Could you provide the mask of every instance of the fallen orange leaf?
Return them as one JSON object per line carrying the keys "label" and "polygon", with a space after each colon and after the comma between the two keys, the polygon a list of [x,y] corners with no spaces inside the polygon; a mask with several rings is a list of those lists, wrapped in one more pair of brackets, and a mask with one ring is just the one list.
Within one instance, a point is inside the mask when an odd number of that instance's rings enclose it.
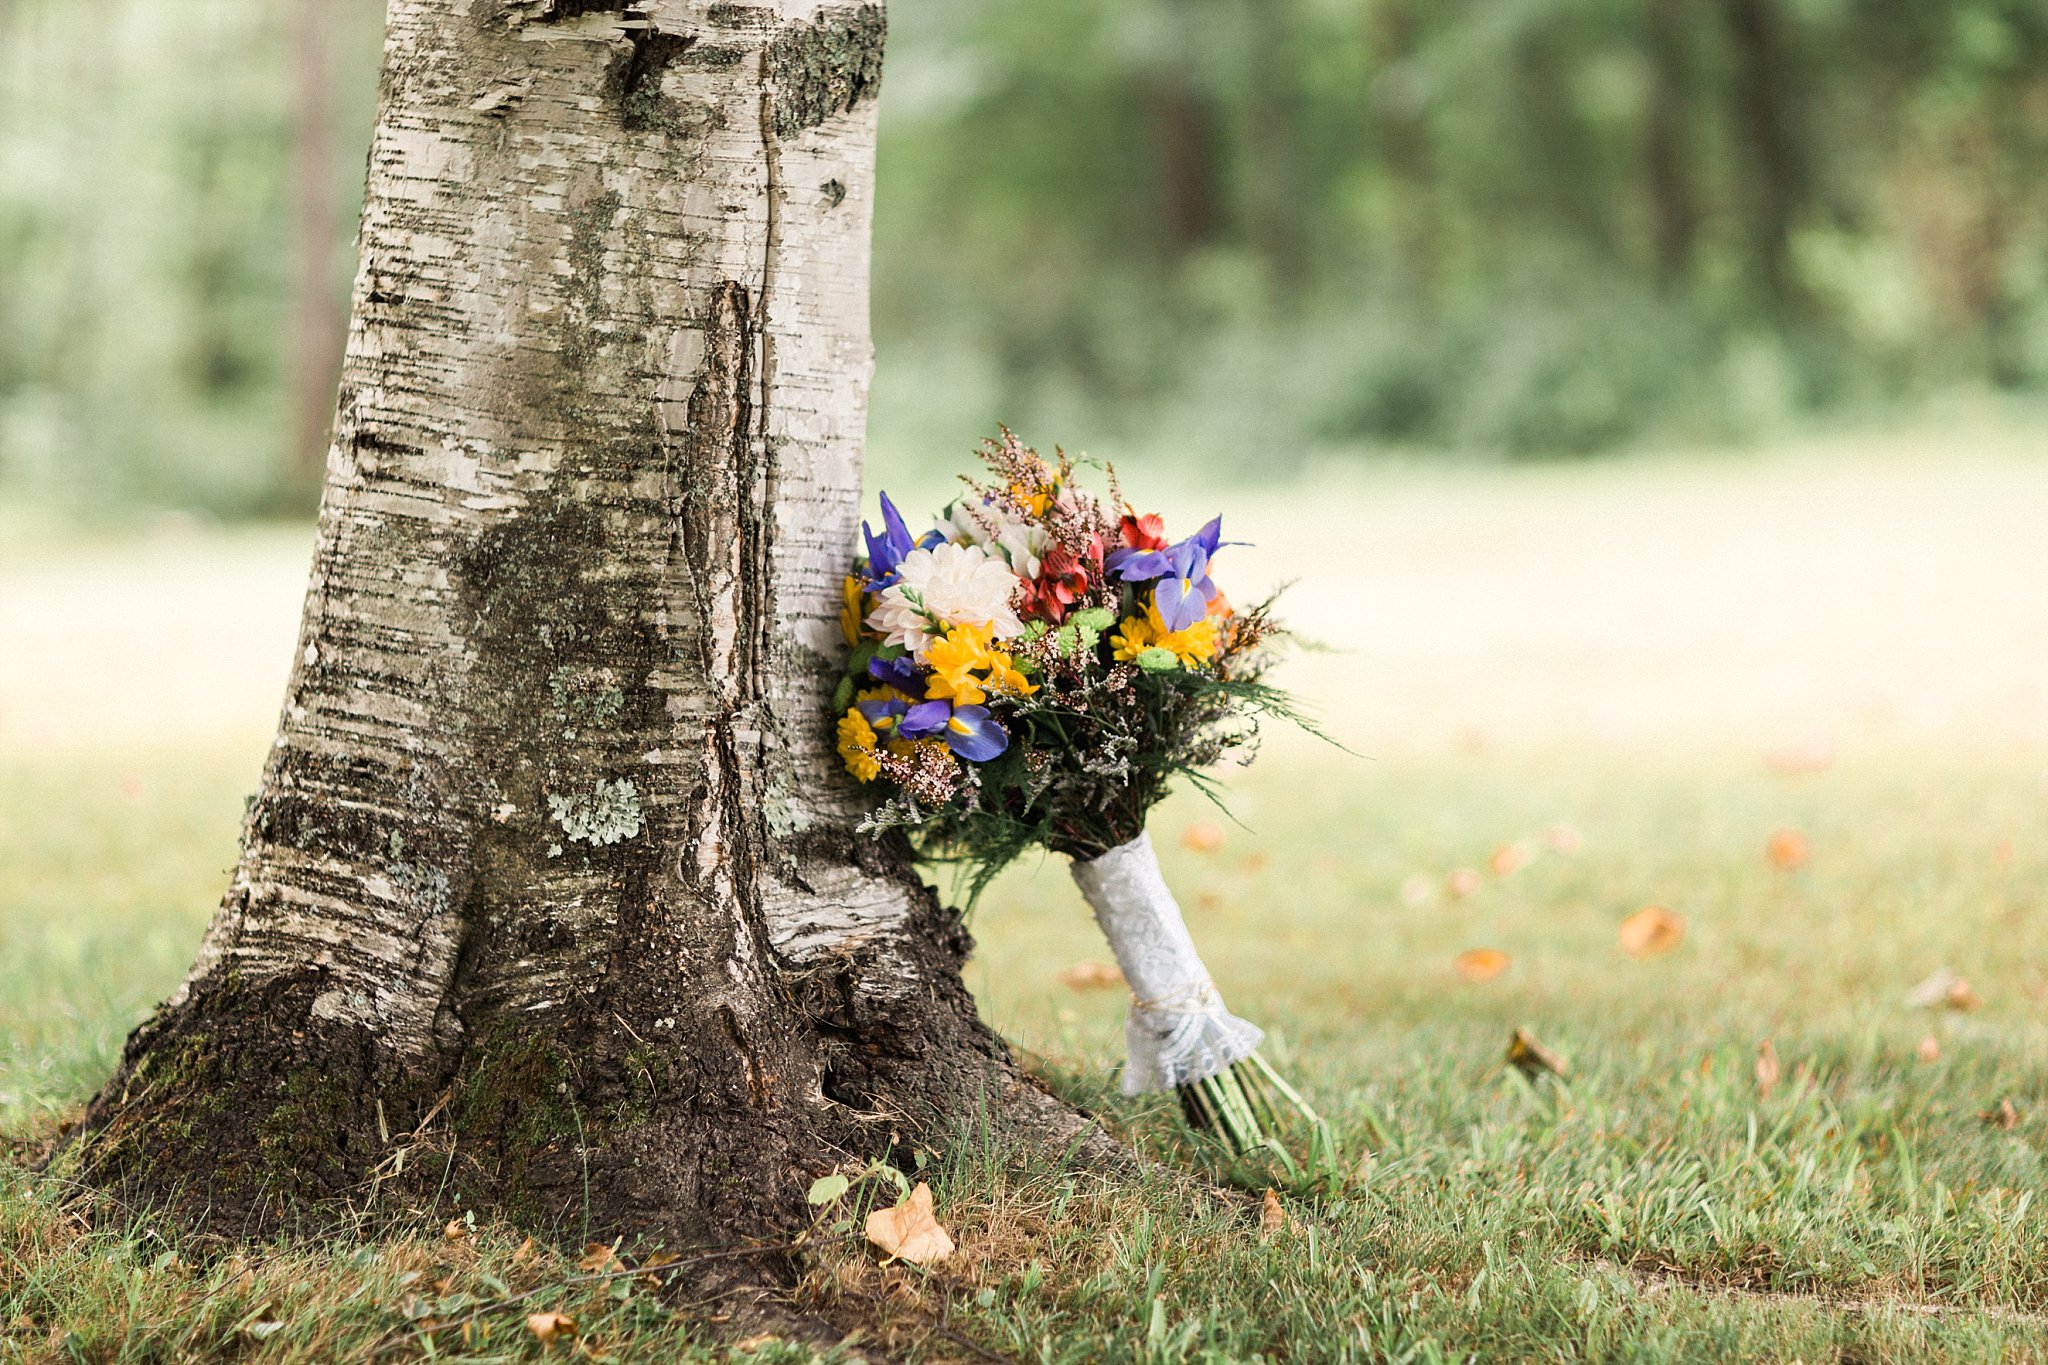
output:
{"label": "fallen orange leaf", "polygon": [[1457,955],[1453,963],[1454,969],[1460,977],[1469,982],[1484,982],[1495,978],[1502,974],[1510,964],[1511,960],[1508,954],[1500,950],[1488,948],[1479,948],[1465,951]]}
{"label": "fallen orange leaf", "polygon": [[1518,1027],[1512,1033],[1506,1060],[1533,1082],[1546,1073],[1563,1080],[1567,1074],[1566,1064],[1560,1056],[1526,1029]]}
{"label": "fallen orange leaf", "polygon": [[2019,1119],[2018,1111],[2010,1098],[2003,1098],[1995,1108],[1980,1112],[1979,1119],[1987,1125],[2002,1130],[2010,1130],[2017,1126]]}
{"label": "fallen orange leaf", "polygon": [[574,1336],[576,1329],[575,1320],[569,1315],[556,1311],[544,1311],[529,1314],[526,1319],[527,1330],[543,1345],[549,1345],[559,1336]]}
{"label": "fallen orange leaf", "polygon": [[1125,979],[1121,969],[1113,964],[1084,959],[1076,962],[1058,973],[1056,978],[1061,984],[1078,991],[1105,989],[1122,984]]}
{"label": "fallen orange leaf", "polygon": [[1664,908],[1652,905],[1644,907],[1621,922],[1618,931],[1620,948],[1628,955],[1641,958],[1668,952],[1682,941],[1685,931],[1685,919]]}
{"label": "fallen orange leaf", "polygon": [[1760,1096],[1768,1098],[1781,1077],[1781,1066],[1772,1041],[1765,1038],[1758,1046],[1754,1072]]}
{"label": "fallen orange leaf", "polygon": [[1498,847],[1490,857],[1489,866],[1494,875],[1502,877],[1510,875],[1521,868],[1528,860],[1527,850],[1521,844],[1509,843]]}
{"label": "fallen orange leaf", "polygon": [[870,1212],[865,1223],[865,1234],[868,1240],[887,1255],[913,1264],[924,1265],[947,1259],[955,1249],[954,1241],[936,1219],[929,1185],[921,1181],[899,1205]]}
{"label": "fallen orange leaf", "polygon": [[622,1265],[614,1245],[600,1243],[588,1243],[584,1248],[578,1263],[581,1270],[592,1273],[605,1273]]}
{"label": "fallen orange leaf", "polygon": [[1223,831],[1213,822],[1199,821],[1187,825],[1182,834],[1182,843],[1189,850],[1200,853],[1214,852],[1222,846],[1224,839]]}
{"label": "fallen orange leaf", "polygon": [[1973,1011],[1981,1006],[1982,1001],[1967,980],[1946,966],[1931,974],[1908,993],[1905,1003],[1911,1008],[1926,1009],[1946,1009],[1958,1011]]}
{"label": "fallen orange leaf", "polygon": [[1261,1205],[1260,1219],[1262,1234],[1269,1236],[1274,1233],[1283,1229],[1287,1224],[1287,1217],[1278,1194],[1274,1188],[1267,1187]]}
{"label": "fallen orange leaf", "polygon": [[1768,860],[1772,866],[1784,870],[1795,870],[1807,863],[1810,853],[1810,846],[1807,837],[1799,830],[1788,828],[1775,831],[1768,840],[1766,851]]}

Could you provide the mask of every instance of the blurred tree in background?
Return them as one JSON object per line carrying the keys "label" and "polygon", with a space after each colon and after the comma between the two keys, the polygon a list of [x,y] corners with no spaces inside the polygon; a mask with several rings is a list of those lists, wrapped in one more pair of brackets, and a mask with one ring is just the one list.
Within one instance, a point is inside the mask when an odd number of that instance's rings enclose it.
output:
{"label": "blurred tree in background", "polygon": [[[877,444],[950,463],[1000,417],[1046,440],[1167,446],[1228,462],[1391,446],[1531,455],[1587,452],[1645,440],[1756,435],[1807,413],[1894,402],[1945,387],[2048,388],[2048,5],[2025,0],[893,0],[876,243]],[[0,485],[245,513],[303,505],[330,391],[382,21],[375,0],[106,0],[85,24],[60,0],[0,0]]]}

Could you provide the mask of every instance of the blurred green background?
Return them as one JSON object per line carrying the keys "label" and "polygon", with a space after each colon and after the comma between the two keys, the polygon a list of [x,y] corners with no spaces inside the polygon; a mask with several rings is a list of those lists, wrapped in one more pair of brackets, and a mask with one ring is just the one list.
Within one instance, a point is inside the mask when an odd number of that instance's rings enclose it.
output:
{"label": "blurred green background", "polygon": [[[874,304],[879,360],[871,430],[886,470],[950,467],[1000,418],[1042,442],[1196,457],[1213,472],[1379,457],[1552,458],[1671,443],[1738,444],[1841,418],[1888,420],[1941,394],[2000,392],[2027,406],[2048,386],[2048,5],[2022,0],[894,0],[882,113]],[[382,6],[374,0],[104,0],[87,21],[61,0],[0,0],[0,496],[104,507],[175,505],[227,516],[304,511],[312,502],[344,324],[354,217],[374,101]]]}

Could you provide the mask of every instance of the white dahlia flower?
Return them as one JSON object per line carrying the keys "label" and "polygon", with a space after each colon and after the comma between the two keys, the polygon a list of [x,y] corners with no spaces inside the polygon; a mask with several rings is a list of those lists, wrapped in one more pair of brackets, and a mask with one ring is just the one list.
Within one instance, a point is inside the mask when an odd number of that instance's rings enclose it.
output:
{"label": "white dahlia flower", "polygon": [[951,625],[971,625],[991,628],[996,639],[1013,638],[1024,631],[1011,603],[1020,583],[1017,575],[999,556],[980,546],[950,543],[913,551],[900,562],[898,582],[883,591],[866,622],[884,636],[886,643],[902,645],[921,661],[933,639]]}

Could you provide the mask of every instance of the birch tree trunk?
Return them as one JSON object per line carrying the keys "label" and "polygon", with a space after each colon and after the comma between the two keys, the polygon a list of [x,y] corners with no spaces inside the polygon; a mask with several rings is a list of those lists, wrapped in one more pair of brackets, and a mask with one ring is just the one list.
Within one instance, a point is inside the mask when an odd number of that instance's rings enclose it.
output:
{"label": "birch tree trunk", "polygon": [[131,1039],[118,1073],[94,1104],[81,1160],[100,1184],[241,1227],[270,1225],[312,1200],[367,1206],[414,1177],[537,1226],[713,1237],[798,1215],[805,1183],[826,1170],[988,1109],[1070,1137],[1084,1126],[1026,1082],[959,982],[968,937],[913,876],[904,851],[855,838],[856,807],[823,721],[842,575],[854,537],[869,351],[867,293],[874,117],[884,24],[880,6],[698,0],[392,0],[350,335],[299,654],[232,884],[185,984]]}

